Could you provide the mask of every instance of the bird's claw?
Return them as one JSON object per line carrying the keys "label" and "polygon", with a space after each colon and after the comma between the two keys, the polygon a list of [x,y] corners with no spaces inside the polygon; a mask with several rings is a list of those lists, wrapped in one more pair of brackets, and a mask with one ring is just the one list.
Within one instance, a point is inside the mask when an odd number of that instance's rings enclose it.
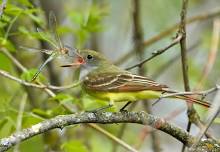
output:
{"label": "bird's claw", "polygon": [[128,110],[121,108],[120,111],[122,113],[127,113],[128,111]]}

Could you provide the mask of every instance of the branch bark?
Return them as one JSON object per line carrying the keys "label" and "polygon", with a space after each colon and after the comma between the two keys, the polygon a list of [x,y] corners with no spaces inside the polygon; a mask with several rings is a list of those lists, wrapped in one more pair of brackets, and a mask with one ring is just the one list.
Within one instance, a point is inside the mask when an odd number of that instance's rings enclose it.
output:
{"label": "branch bark", "polygon": [[41,85],[37,84],[28,82],[24,80],[18,78],[9,74],[9,73],[5,71],[0,69],[0,75],[5,76],[3,77],[9,78],[9,79],[17,82],[25,86],[30,87],[41,89],[45,89],[45,88],[53,90],[63,90],[72,88],[77,86],[81,83],[79,82],[78,82],[65,86],[57,86],[49,85],[39,84]]}
{"label": "branch bark", "polygon": [[154,128],[162,131],[172,136],[184,144],[184,145],[189,146],[193,145],[195,138],[184,130],[178,127],[173,124],[169,123],[165,120],[161,118],[151,115],[145,112],[116,112],[118,113],[107,112],[97,113],[97,114],[90,112],[86,112],[84,113],[74,114],[58,116],[54,118],[46,120],[31,127],[18,132],[11,135],[11,136],[4,138],[0,140],[0,152],[1,152],[5,151],[9,149],[13,146],[20,143],[21,142],[39,134],[41,134],[53,129],[58,128],[63,129],[64,127],[76,124],[89,123],[114,124],[112,123],[133,123],[145,125],[148,125]]}
{"label": "branch bark", "polygon": [[[188,0],[182,0],[182,8],[180,16],[181,17],[179,29],[179,33],[182,33],[182,39],[180,41],[181,54],[182,70],[184,85],[185,92],[186,91],[190,91],[189,79],[188,72],[188,60],[187,56],[186,39],[186,19],[188,3]],[[196,112],[194,108],[193,109],[193,104],[189,103],[187,105],[188,109],[187,111],[189,120],[188,121],[187,127],[187,131],[190,132],[191,124],[191,117],[196,115]],[[182,150],[182,152],[186,151],[185,150],[185,145],[183,145]]]}

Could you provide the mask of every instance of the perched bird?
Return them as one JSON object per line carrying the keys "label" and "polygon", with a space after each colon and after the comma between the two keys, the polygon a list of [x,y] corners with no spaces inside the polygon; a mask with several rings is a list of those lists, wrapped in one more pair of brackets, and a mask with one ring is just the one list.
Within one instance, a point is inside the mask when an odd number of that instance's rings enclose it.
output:
{"label": "perched bird", "polygon": [[[98,99],[104,100],[109,102],[109,107],[113,105],[114,102],[129,101],[129,103],[135,101],[147,99],[153,99],[160,98],[164,93],[168,94],[177,93],[177,92],[172,90],[167,86],[163,84],[158,83],[146,77],[133,74],[114,65],[105,57],[101,54],[95,51],[91,50],[78,50],[74,62],[70,64],[63,65],[62,67],[71,67],[76,66],[80,67],[80,79],[82,82],[82,89],[88,94]],[[188,102],[195,103],[206,107],[210,107],[210,103],[194,98],[189,95],[177,95],[170,98],[177,98],[185,100]],[[121,109],[123,109],[129,104],[127,104]]]}

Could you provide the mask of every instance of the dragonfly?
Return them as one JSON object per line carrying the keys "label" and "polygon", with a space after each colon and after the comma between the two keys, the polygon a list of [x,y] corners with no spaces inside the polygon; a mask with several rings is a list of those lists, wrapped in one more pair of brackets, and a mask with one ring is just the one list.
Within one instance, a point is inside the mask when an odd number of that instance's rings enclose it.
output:
{"label": "dragonfly", "polygon": [[52,47],[52,49],[44,49],[32,48],[21,46],[21,48],[32,51],[39,51],[48,55],[50,56],[45,60],[45,62],[40,65],[37,71],[34,75],[31,81],[34,81],[42,71],[43,69],[49,62],[58,57],[67,56],[71,57],[78,52],[76,48],[72,48],[63,44],[57,31],[57,23],[55,14],[52,12],[50,12],[49,17],[49,23],[50,33],[50,37],[46,36],[38,27],[37,30],[37,31],[42,39],[48,42]]}

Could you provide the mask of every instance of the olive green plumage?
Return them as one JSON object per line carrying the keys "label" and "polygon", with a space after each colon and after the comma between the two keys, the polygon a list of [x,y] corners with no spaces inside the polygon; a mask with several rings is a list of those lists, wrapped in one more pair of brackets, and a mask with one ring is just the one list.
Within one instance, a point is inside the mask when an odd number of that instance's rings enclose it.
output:
{"label": "olive green plumage", "polygon": [[[134,101],[146,99],[151,99],[160,98],[163,93],[176,93],[176,91],[171,90],[165,85],[156,82],[146,77],[133,74],[118,67],[114,65],[105,57],[101,54],[97,52],[90,50],[80,50],[77,54],[77,64],[75,63],[72,65],[80,65],[80,78],[82,82],[82,87],[85,92],[94,97],[103,100],[108,101],[111,103],[115,102],[128,101]],[[183,95],[181,96],[174,96],[171,98],[178,98],[186,100],[186,101],[196,103],[208,107],[210,106],[209,103],[201,101],[201,100],[193,98],[190,96]]]}

